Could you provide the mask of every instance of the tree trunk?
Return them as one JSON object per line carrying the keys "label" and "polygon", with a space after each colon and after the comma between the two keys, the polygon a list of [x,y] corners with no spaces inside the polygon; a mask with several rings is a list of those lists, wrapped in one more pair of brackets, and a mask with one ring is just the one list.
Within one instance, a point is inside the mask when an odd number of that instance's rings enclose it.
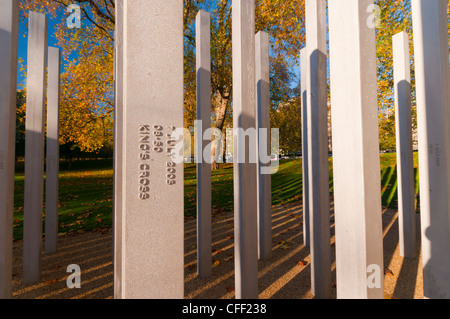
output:
{"label": "tree trunk", "polygon": [[[216,128],[220,130],[223,135],[223,129],[225,121],[229,100],[228,96],[224,97],[220,92],[217,92],[216,97]],[[212,164],[212,170],[215,170],[220,168],[219,163],[216,163],[216,155],[215,157],[216,152],[221,152],[221,150],[215,150],[217,149],[219,140],[215,139],[214,143],[212,143],[212,148],[211,153],[213,157]]]}

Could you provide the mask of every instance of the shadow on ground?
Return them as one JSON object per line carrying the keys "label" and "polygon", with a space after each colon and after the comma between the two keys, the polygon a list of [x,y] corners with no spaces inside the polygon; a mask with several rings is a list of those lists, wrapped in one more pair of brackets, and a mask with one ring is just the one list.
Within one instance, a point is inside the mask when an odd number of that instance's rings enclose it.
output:
{"label": "shadow on ground", "polygon": [[[112,231],[101,231],[59,237],[59,249],[57,254],[49,255],[42,254],[42,277],[38,284],[22,285],[22,242],[15,242],[14,247],[13,286],[13,299],[96,299],[113,298]],[[314,297],[310,294],[310,255],[309,248],[303,245],[302,205],[273,206],[272,229],[273,238],[272,249],[273,257],[267,261],[259,261],[258,276],[260,299],[309,299]],[[213,217],[213,264],[212,277],[208,279],[197,278],[196,247],[196,218],[185,218],[185,299],[205,299],[234,298],[234,233],[232,213],[221,213]],[[387,209],[383,213],[385,279],[385,298],[423,298],[421,256],[413,259],[405,259],[399,256],[397,213]],[[78,264],[81,268],[81,289],[67,289],[66,280],[70,274],[65,271],[70,264]],[[331,228],[332,280],[332,298],[336,298],[336,292],[334,236],[334,214],[331,208],[330,213]]]}

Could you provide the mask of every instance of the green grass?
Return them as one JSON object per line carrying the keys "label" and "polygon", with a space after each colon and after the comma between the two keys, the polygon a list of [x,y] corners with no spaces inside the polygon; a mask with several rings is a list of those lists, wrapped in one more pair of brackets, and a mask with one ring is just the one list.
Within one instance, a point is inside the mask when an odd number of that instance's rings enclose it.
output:
{"label": "green grass", "polygon": [[[68,162],[62,162],[60,166],[60,187],[59,230],[60,234],[83,232],[112,227],[112,187],[113,181],[112,160],[91,160],[89,161],[76,161],[72,163],[72,170],[68,170]],[[273,205],[301,202],[302,198],[302,183],[301,160],[282,160],[278,172],[272,176],[272,201]],[[219,170],[212,171],[212,210],[214,214],[233,209],[233,164],[222,164]],[[381,154],[381,185],[383,206],[391,208],[397,208],[397,193],[396,154]],[[16,168],[15,189],[14,239],[21,239],[23,226],[23,204],[24,184],[23,163],[18,163]],[[196,210],[196,169],[195,164],[185,164],[185,216],[195,216]],[[414,153],[414,162],[416,182],[416,194],[418,191],[417,153]],[[332,161],[330,157],[330,195],[332,195],[333,188],[332,171]]]}
{"label": "green grass", "polygon": [[[382,202],[384,207],[395,209],[398,208],[397,203],[397,176],[396,153],[391,153],[389,154],[383,154],[380,158],[381,168],[381,172]],[[417,195],[419,193],[419,182],[418,159],[418,153],[414,151],[413,157],[414,167],[415,189],[415,194]],[[420,203],[419,202],[418,195],[415,201],[417,211]]]}
{"label": "green grass", "polygon": [[[59,211],[59,231],[61,234],[81,232],[111,227],[112,223],[112,185],[113,181],[112,174],[112,160],[99,160],[97,161],[87,161],[73,162],[71,171],[67,170],[68,163],[62,162],[60,166]],[[14,236],[15,239],[21,239],[23,235],[23,215],[24,193],[24,184],[23,163],[19,163],[16,168],[15,187]],[[44,187],[44,199],[45,197],[45,185]]]}

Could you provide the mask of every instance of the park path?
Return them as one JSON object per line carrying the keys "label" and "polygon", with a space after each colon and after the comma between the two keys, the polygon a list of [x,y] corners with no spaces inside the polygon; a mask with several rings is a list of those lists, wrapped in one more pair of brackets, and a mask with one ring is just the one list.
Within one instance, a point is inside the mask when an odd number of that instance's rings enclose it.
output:
{"label": "park path", "polygon": [[[92,232],[60,236],[59,241],[59,249],[57,254],[42,256],[42,277],[39,283],[26,286],[22,284],[21,276],[22,268],[22,241],[14,242],[13,289],[13,298],[18,299],[96,299],[113,298],[112,231],[103,229],[97,232]],[[273,234],[273,258],[268,261],[259,261],[259,290],[261,299],[312,299],[310,292],[310,260],[309,249],[303,245],[301,204],[273,206],[272,228]],[[232,213],[216,212],[213,221],[213,276],[209,279],[201,279],[196,276],[196,222],[194,218],[185,218],[185,298],[206,299],[234,298],[234,272],[233,217]],[[422,264],[420,256],[413,259],[405,259],[399,256],[397,211],[383,210],[385,279],[385,297],[406,299],[423,298]],[[81,266],[81,289],[67,289],[66,280],[69,275],[66,270],[71,263]],[[333,281],[332,294],[336,298],[335,276],[334,217],[332,209],[330,213],[331,227],[332,275]]]}

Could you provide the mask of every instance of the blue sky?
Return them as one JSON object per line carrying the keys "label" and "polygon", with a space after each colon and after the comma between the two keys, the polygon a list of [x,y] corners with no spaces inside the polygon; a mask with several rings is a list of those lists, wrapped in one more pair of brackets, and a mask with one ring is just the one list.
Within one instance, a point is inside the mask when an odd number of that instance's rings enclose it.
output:
{"label": "blue sky", "polygon": [[[19,26],[19,32],[18,55],[23,61],[24,66],[28,65],[27,64],[27,58],[28,36],[28,29],[26,20],[21,19]],[[54,35],[57,24],[61,21],[62,17],[53,18],[52,16],[47,15],[48,23],[48,46],[56,46],[56,39]],[[18,85],[22,83],[25,84],[25,78],[22,72],[21,73],[19,69],[18,74]]]}

